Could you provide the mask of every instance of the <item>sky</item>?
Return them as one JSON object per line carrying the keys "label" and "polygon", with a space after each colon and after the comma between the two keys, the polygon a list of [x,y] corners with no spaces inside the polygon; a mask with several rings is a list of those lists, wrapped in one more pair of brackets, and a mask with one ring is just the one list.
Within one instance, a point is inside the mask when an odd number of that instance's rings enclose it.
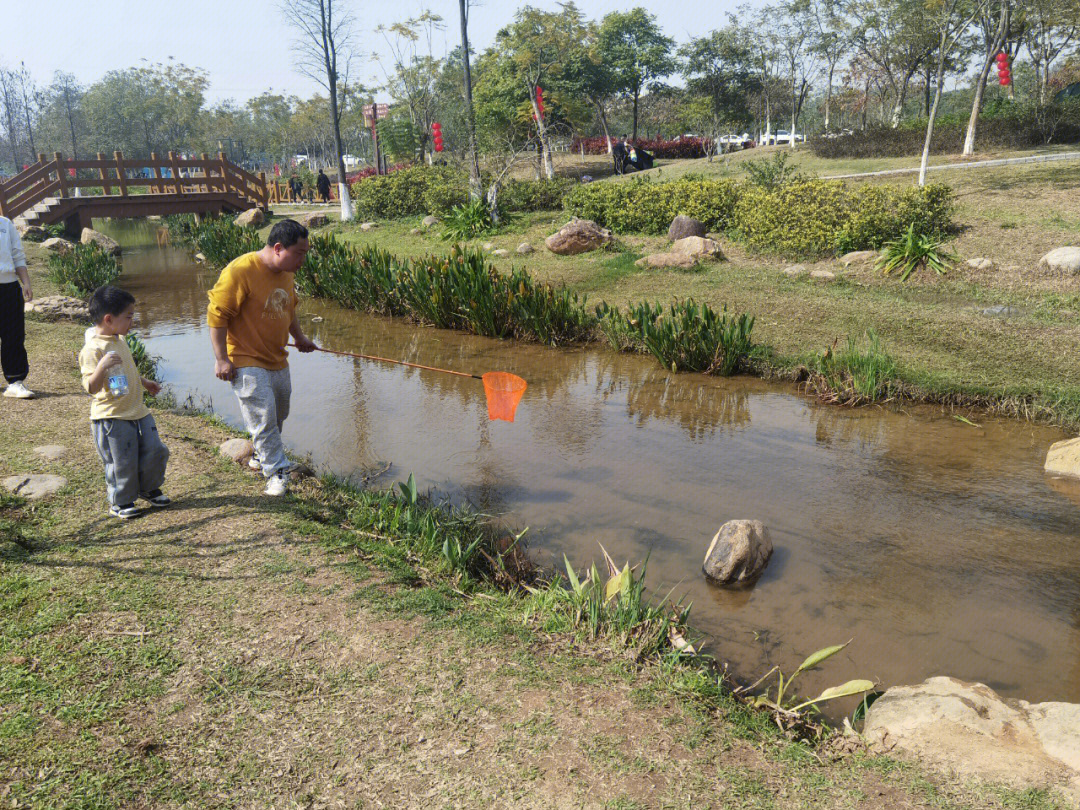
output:
{"label": "sky", "polygon": [[[47,85],[57,69],[74,74],[83,85],[92,84],[108,72],[169,59],[208,71],[211,84],[206,94],[211,103],[230,98],[242,101],[266,91],[307,97],[319,90],[316,84],[291,68],[294,59],[290,46],[293,37],[275,0],[188,0],[177,2],[149,0],[44,0],[40,4],[16,0],[0,0],[7,32],[0,54],[0,65],[15,69],[23,62],[38,85]],[[354,63],[353,77],[368,86],[381,84],[385,77],[374,56],[388,56],[386,43],[374,29],[415,16],[426,7],[445,19],[446,29],[436,34],[435,55],[442,55],[461,41],[457,0],[401,0],[375,3],[368,0],[334,0],[350,7],[356,19],[356,41],[363,55]],[[766,0],[718,0],[675,3],[655,0],[578,0],[577,5],[588,18],[597,19],[614,10],[627,10],[638,4],[654,14],[665,33],[680,43],[726,24],[728,14],[747,1],[753,7],[763,6]],[[512,20],[515,11],[525,3],[512,0],[473,0],[469,24],[470,44],[476,53],[491,45],[498,30]],[[531,5],[557,11],[558,2],[532,0]],[[380,101],[389,101],[385,92],[377,94]]]}

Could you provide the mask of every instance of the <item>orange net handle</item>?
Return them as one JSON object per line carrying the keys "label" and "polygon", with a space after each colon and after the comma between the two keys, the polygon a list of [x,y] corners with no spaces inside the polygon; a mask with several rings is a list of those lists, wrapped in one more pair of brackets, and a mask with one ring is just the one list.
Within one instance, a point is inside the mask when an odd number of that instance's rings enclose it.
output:
{"label": "orange net handle", "polygon": [[506,372],[488,372],[482,375],[482,379],[487,400],[489,419],[513,422],[516,409],[527,386],[526,381],[520,377]]}

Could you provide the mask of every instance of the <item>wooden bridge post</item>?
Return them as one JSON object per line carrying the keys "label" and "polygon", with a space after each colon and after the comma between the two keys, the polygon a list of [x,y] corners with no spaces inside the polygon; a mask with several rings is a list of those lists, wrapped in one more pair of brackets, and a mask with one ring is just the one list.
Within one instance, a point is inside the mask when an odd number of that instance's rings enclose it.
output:
{"label": "wooden bridge post", "polygon": [[[162,177],[160,163],[156,152],[151,152],[151,160],[153,163],[153,167],[155,179],[160,180]],[[163,193],[163,186],[159,183],[155,183],[152,188],[154,194]]]}
{"label": "wooden bridge post", "polygon": [[[99,167],[99,176],[102,181],[103,191],[104,195],[110,195],[111,191],[111,185],[108,181],[107,171],[103,165]],[[104,152],[97,152],[97,160],[103,162],[106,160]]]}
{"label": "wooden bridge post", "polygon": [[5,182],[0,179],[0,216],[8,216],[5,210],[6,206],[7,194],[5,188]]}
{"label": "wooden bridge post", "polygon": [[67,185],[66,181],[64,163],[61,152],[54,152],[54,162],[55,160],[59,190],[58,196],[62,198],[67,196],[66,193]]}
{"label": "wooden bridge post", "polygon": [[[223,181],[223,193],[229,193],[232,180],[235,178],[230,177],[227,168],[228,165],[225,154],[222,150],[218,153]],[[238,184],[236,191],[239,196],[243,197],[241,184]]]}
{"label": "wooden bridge post", "polygon": [[[264,210],[269,208],[270,198],[265,172],[260,172],[258,176],[261,186],[263,205]],[[275,189],[276,187],[276,180],[275,182]]]}
{"label": "wooden bridge post", "polygon": [[168,154],[169,161],[174,183],[175,192],[178,196],[182,196],[184,192],[181,185],[178,161],[176,157],[175,152],[170,150]]}
{"label": "wooden bridge post", "polygon": [[201,160],[204,161],[203,170],[203,176],[206,182],[201,189],[204,194],[212,190],[209,182],[210,172],[209,166],[204,162],[209,161],[209,154],[204,152],[205,153],[201,153]]}
{"label": "wooden bridge post", "polygon": [[127,190],[126,175],[123,164],[123,153],[120,151],[115,151],[114,156],[116,163],[116,167],[121,196],[127,197]]}

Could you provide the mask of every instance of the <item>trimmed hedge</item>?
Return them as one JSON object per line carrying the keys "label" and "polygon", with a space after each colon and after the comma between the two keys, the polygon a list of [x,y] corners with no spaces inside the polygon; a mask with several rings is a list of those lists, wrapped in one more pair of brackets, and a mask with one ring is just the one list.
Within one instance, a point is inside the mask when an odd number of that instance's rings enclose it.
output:
{"label": "trimmed hedge", "polygon": [[566,196],[565,207],[570,214],[592,220],[619,233],[663,234],[676,215],[684,214],[703,221],[710,230],[727,232],[756,248],[795,257],[819,256],[859,249],[877,249],[914,223],[917,233],[940,236],[952,229],[953,194],[947,185],[935,184],[920,188],[867,185],[850,187],[841,181],[794,179],[772,190],[728,179],[683,180],[655,184],[644,180],[583,185]]}
{"label": "trimmed hedge", "polygon": [[[631,144],[636,148],[643,148],[657,158],[673,159],[694,158],[701,158],[706,156],[711,145],[710,139],[697,137],[670,140],[656,139],[643,139],[631,140]],[[601,155],[608,153],[607,140],[603,137],[591,137],[589,138],[575,138],[571,145],[571,151],[577,152],[583,147],[586,154]]]}

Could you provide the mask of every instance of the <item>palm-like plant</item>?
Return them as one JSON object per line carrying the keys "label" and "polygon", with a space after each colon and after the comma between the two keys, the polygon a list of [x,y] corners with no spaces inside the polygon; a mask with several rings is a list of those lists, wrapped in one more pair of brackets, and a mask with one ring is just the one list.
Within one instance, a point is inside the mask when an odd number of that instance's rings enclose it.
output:
{"label": "palm-like plant", "polygon": [[915,270],[924,267],[928,267],[943,276],[959,258],[943,249],[943,242],[928,235],[915,232],[915,223],[911,223],[903,235],[886,243],[875,265],[887,276],[899,270],[901,281],[906,281]]}

